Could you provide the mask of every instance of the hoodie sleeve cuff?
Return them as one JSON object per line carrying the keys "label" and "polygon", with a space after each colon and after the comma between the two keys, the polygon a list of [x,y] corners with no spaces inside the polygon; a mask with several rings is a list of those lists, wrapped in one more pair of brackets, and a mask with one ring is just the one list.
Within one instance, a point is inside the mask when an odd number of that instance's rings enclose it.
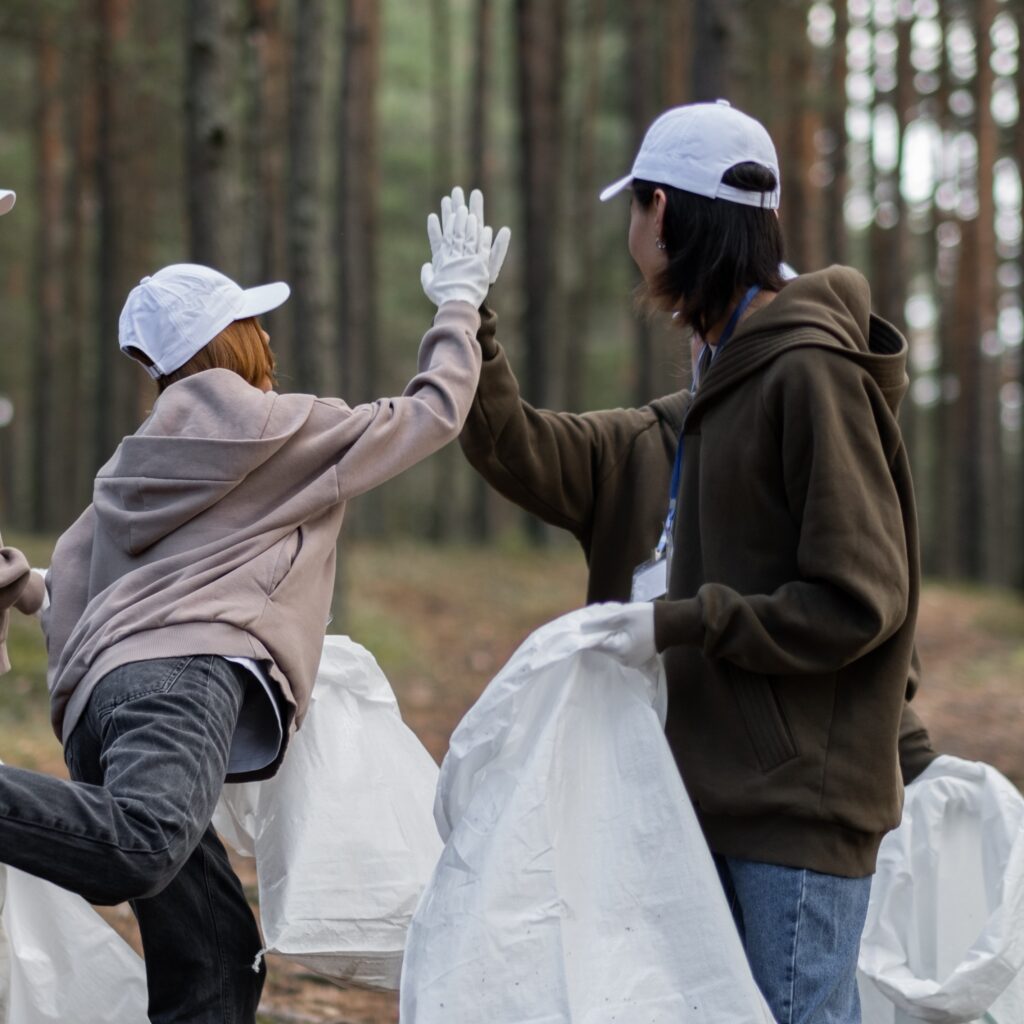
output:
{"label": "hoodie sleeve cuff", "polygon": [[45,584],[45,575],[42,570],[33,569],[30,573],[26,586],[14,606],[25,615],[32,615],[39,614],[48,604],[48,596]]}
{"label": "hoodie sleeve cuff", "polygon": [[670,647],[681,645],[702,646],[705,632],[702,617],[702,608],[698,597],[681,600],[659,600],[654,603],[655,635],[655,645],[660,654]]}
{"label": "hoodie sleeve cuff", "polygon": [[28,585],[30,572],[27,560],[20,550],[13,548],[1,548],[0,553],[0,610],[10,608],[17,602]]}
{"label": "hoodie sleeve cuff", "polygon": [[498,316],[485,302],[480,308],[481,323],[477,333],[477,340],[480,345],[484,361],[492,359],[499,353],[500,349],[496,337]]}

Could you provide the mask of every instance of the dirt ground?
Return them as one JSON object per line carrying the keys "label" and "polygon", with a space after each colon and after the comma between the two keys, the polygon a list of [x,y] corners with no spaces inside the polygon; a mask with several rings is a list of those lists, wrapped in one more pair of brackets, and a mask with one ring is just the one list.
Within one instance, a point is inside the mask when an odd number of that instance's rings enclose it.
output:
{"label": "dirt ground", "polygon": [[[358,547],[345,566],[349,613],[346,631],[374,652],[396,691],[404,717],[438,761],[443,757],[452,730],[492,676],[532,628],[579,604],[585,587],[582,561],[574,549],[490,551],[366,545]],[[929,585],[923,593],[918,643],[925,671],[917,705],[940,751],[990,762],[1020,786],[1024,785],[1024,745],[1020,740],[1024,711],[1024,601],[1006,593]],[[263,1024],[381,1024],[398,1021],[396,994],[342,989],[279,957],[269,957],[269,975],[260,1012]],[[5,760],[62,773],[59,750],[34,719],[12,736],[3,719]],[[133,917],[125,906],[104,913],[130,941],[136,943]],[[235,863],[249,893],[256,896],[253,862],[238,858]],[[11,684],[16,691],[34,684],[16,671]]]}

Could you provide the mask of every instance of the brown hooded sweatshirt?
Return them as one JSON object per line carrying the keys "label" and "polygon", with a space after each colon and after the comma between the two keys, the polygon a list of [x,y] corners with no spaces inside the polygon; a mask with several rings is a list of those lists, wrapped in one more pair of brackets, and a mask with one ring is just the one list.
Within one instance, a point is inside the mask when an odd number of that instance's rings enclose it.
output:
{"label": "brown hooded sweatshirt", "polygon": [[[260,391],[229,370],[216,369],[198,373],[168,387],[139,431],[124,440],[96,478],[93,503],[57,543],[48,577],[52,605],[43,616],[48,648],[52,723],[59,738],[66,742],[98,681],[115,667],[134,661],[197,654],[252,658],[265,663],[297,723],[305,712],[318,665],[333,591],[336,544],[347,500],[370,490],[423,459],[457,436],[475,391],[479,372],[478,311],[465,302],[443,304],[419,348],[419,371],[401,396],[350,408],[342,400]],[[272,764],[246,777],[257,778],[274,774],[284,750]]]}
{"label": "brown hooded sweatshirt", "polygon": [[870,315],[867,283],[851,269],[837,267],[793,280],[771,303],[744,321],[707,372],[695,401],[680,393],[646,407],[577,416],[540,412],[522,404],[501,350],[482,336],[484,363],[478,395],[460,440],[470,461],[506,496],[579,537],[591,567],[588,600],[627,600],[633,567],[649,556],[667,509],[669,476],[679,428],[685,422],[684,455],[669,599],[656,604],[656,634],[670,680],[668,738],[713,850],[722,854],[852,876],[871,873],[882,834],[899,822],[902,795],[897,736],[910,778],[933,756],[922,726],[904,702],[915,686],[911,663],[918,583],[917,538],[909,470],[894,412],[906,385],[906,342],[888,325]]}

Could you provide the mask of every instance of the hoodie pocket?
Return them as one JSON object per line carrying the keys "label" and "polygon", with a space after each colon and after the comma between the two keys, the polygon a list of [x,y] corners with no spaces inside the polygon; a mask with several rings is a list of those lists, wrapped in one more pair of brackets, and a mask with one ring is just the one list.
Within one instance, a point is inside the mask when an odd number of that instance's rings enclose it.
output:
{"label": "hoodie pocket", "polygon": [[769,677],[748,672],[730,665],[730,674],[738,706],[761,770],[767,772],[796,757],[798,752],[773,683]]}
{"label": "hoodie pocket", "polygon": [[302,528],[299,527],[286,537],[280,544],[276,560],[266,588],[268,596],[272,596],[287,576],[297,559],[303,544]]}

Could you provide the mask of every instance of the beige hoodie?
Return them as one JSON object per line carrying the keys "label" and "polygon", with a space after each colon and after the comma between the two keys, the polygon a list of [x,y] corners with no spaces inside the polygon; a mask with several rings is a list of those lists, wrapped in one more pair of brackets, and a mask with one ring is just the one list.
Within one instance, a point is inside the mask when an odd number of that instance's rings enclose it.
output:
{"label": "beige hoodie", "polygon": [[[351,408],[341,400],[259,391],[228,370],[209,370],[168,387],[136,434],[125,439],[96,478],[93,503],[57,543],[48,577],[52,605],[43,618],[48,641],[52,723],[59,738],[66,742],[98,681],[115,667],[138,660],[200,654],[249,657],[266,662],[298,724],[306,708],[319,660],[333,590],[336,544],[347,500],[372,489],[430,455],[458,435],[476,389],[480,365],[478,310],[460,301],[443,305],[419,347],[419,372],[401,396]],[[279,759],[253,777],[271,775],[279,765]]]}

